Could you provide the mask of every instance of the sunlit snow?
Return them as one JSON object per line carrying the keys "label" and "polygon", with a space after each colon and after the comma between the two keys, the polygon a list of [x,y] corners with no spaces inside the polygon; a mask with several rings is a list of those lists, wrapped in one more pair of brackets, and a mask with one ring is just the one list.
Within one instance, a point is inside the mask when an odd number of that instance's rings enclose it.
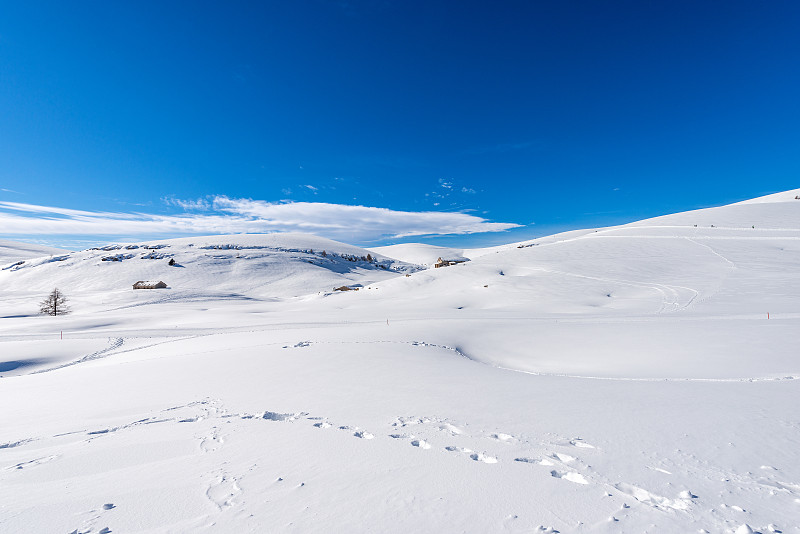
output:
{"label": "sunlit snow", "polygon": [[[2,242],[0,297],[0,531],[5,532],[751,532],[800,532],[800,274],[800,189],[745,203],[672,215],[616,227],[576,231],[488,249],[466,250],[407,245],[368,250],[303,234],[235,235],[127,243],[73,253]],[[60,317],[38,316],[38,304],[55,286],[64,292],[74,313]],[[136,281],[163,281],[168,288],[133,290]],[[447,268],[430,268],[437,258],[470,260]]]}

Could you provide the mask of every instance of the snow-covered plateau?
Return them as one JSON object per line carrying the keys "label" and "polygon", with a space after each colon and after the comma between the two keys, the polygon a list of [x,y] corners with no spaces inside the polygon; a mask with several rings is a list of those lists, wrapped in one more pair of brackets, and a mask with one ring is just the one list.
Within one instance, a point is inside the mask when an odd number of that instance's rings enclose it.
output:
{"label": "snow-covered plateau", "polygon": [[[253,532],[469,532],[676,532],[800,532],[800,198],[796,190],[737,204],[665,216],[615,227],[575,231],[489,249],[461,250],[407,244],[368,250],[302,234],[240,235],[186,238],[115,245],[77,252],[46,250],[4,240],[0,247],[0,532],[72,533]],[[56,286],[68,297],[72,314],[39,316],[39,303]],[[166,289],[132,289],[137,281],[164,281]],[[437,257],[464,262],[432,269]]]}

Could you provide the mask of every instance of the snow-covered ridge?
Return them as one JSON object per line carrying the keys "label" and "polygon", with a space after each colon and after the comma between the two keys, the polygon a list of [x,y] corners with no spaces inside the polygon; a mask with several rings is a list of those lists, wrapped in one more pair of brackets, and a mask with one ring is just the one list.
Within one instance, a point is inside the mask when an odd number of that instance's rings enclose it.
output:
{"label": "snow-covered ridge", "polygon": [[794,189],[792,190],[784,191],[755,198],[740,202],[733,205],[750,204],[779,203],[786,202],[800,202],[800,189]]}
{"label": "snow-covered ridge", "polygon": [[177,290],[197,290],[268,296],[296,296],[330,290],[334,287],[356,283],[368,283],[419,270],[423,267],[392,259],[360,248],[326,239],[302,234],[270,234],[196,237],[103,246],[66,254],[17,261],[2,267],[7,283],[38,290],[54,285],[89,291],[111,291],[126,288],[138,280],[163,279]]}

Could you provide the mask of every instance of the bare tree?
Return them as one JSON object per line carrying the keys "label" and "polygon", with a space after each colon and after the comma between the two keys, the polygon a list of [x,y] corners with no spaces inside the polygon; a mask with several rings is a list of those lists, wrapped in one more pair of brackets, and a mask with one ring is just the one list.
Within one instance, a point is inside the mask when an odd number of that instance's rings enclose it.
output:
{"label": "bare tree", "polygon": [[64,295],[58,288],[56,288],[40,303],[40,313],[53,316],[68,314],[70,310],[66,304],[68,299]]}

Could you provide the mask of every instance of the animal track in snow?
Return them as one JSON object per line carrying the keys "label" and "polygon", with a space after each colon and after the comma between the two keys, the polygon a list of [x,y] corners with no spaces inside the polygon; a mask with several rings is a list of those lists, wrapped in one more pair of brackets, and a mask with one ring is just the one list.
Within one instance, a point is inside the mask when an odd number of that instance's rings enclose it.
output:
{"label": "animal track in snow", "polygon": [[333,425],[329,422],[323,421],[312,424],[314,427],[322,429],[329,428]]}
{"label": "animal track in snow", "polygon": [[418,447],[422,449],[430,449],[431,445],[427,442],[423,440],[416,439],[411,441],[411,445],[415,447]]}
{"label": "animal track in snow", "polygon": [[353,433],[354,436],[360,438],[369,440],[374,438],[374,435],[366,431],[360,430]]}

